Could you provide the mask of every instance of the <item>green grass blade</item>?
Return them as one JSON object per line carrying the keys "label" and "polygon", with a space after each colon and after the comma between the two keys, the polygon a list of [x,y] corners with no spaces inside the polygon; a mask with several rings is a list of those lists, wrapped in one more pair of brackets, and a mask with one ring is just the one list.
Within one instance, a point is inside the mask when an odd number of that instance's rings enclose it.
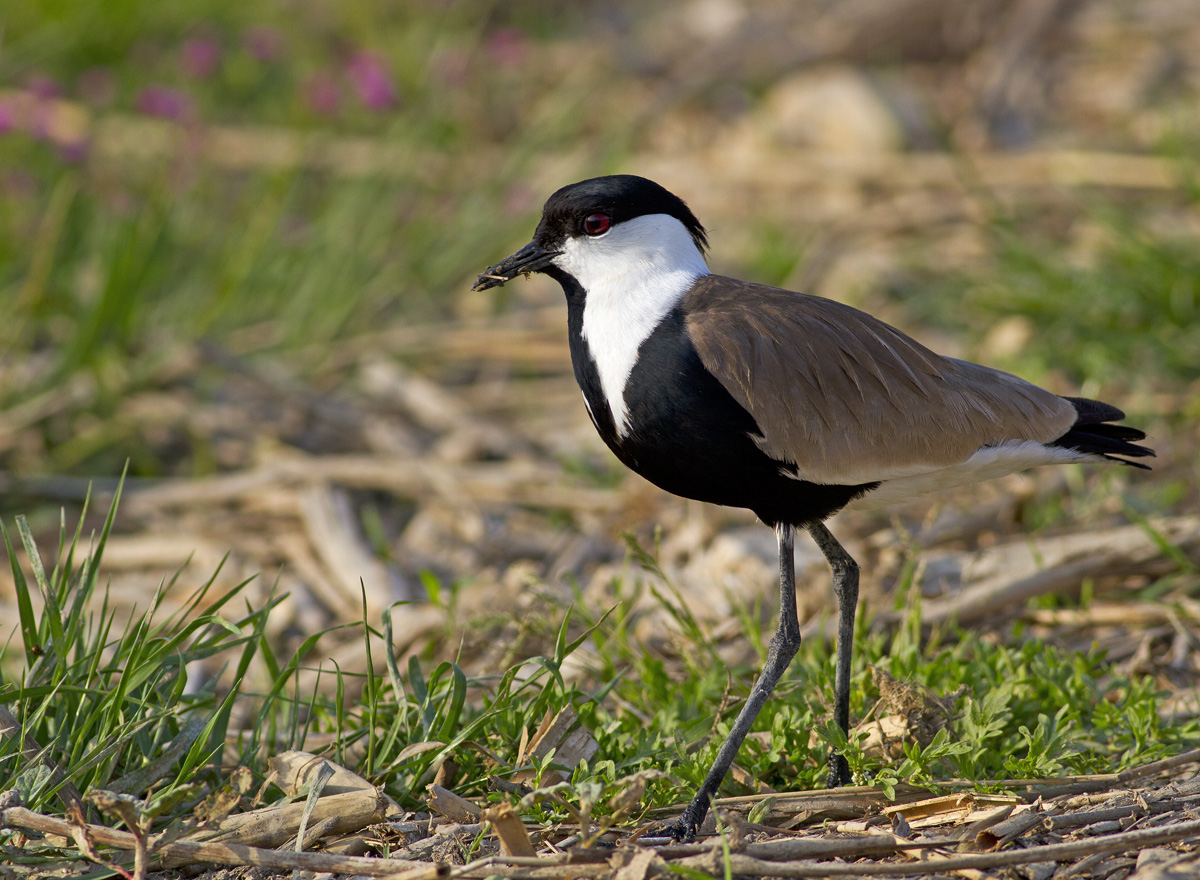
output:
{"label": "green grass blade", "polygon": [[438,672],[443,670],[448,671],[451,677],[449,687],[448,704],[443,710],[443,720],[435,738],[444,741],[448,741],[454,737],[455,732],[459,727],[467,691],[467,681],[464,672],[457,664],[449,663],[443,663]]}
{"label": "green grass blade", "polygon": [[0,532],[8,555],[16,593],[20,626],[27,665],[32,666],[43,651],[39,635],[38,625],[31,598],[28,584],[18,560],[7,530],[0,520]]}
{"label": "green grass blade", "polygon": [[405,692],[398,665],[398,660],[395,653],[395,642],[392,615],[392,611],[398,605],[391,605],[384,609],[382,615],[385,643],[384,649],[386,666],[392,688],[397,697],[402,699]]}
{"label": "green grass blade", "polygon": [[49,585],[34,538],[25,517],[18,514],[16,518],[16,526],[23,545],[44,604],[42,619],[44,627],[39,628],[44,641],[41,647],[60,669],[66,662],[67,645],[63,625],[64,618],[58,603],[58,597]]}

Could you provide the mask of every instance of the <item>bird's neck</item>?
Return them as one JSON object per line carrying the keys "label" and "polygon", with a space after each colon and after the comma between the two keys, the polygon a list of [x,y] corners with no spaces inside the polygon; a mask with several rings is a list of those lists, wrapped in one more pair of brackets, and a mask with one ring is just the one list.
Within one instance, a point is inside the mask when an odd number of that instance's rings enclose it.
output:
{"label": "bird's neck", "polygon": [[[624,392],[629,376],[638,360],[640,348],[704,272],[676,268],[667,272],[628,273],[612,278],[609,283],[585,290],[578,320],[578,340],[572,338],[572,346],[594,363],[600,401],[588,401],[594,411],[598,404],[607,411],[617,436],[626,434],[628,413]],[[599,423],[602,419],[601,414],[593,411],[593,419]]]}

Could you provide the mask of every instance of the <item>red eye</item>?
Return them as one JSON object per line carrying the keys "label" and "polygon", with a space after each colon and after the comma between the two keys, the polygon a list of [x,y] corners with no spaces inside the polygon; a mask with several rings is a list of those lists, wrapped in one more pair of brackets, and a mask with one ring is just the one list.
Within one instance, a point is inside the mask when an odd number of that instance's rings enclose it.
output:
{"label": "red eye", "polygon": [[596,236],[604,233],[611,227],[611,219],[608,215],[600,213],[595,213],[587,216],[583,222],[583,231],[590,236]]}

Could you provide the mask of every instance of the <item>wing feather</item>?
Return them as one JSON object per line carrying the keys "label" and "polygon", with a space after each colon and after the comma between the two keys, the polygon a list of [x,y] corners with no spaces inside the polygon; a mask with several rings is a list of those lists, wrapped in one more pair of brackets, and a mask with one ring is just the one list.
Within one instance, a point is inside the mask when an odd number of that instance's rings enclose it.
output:
{"label": "wing feather", "polygon": [[795,463],[798,477],[818,483],[857,484],[928,472],[964,462],[982,448],[1025,439],[1047,444],[1069,431],[1078,413],[1069,401],[1005,372],[938,355],[879,319],[835,301],[716,276],[699,278],[682,303],[690,336],[703,364],[756,420],[762,434],[761,447],[778,460]]}

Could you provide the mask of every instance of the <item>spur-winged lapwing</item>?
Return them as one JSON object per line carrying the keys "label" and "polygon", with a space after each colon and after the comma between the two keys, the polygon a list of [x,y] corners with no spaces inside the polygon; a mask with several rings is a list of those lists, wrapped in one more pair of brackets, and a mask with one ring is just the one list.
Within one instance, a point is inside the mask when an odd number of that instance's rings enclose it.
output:
{"label": "spur-winged lapwing", "polygon": [[[1107,403],[1057,395],[1001,371],[936,354],[879,319],[836,301],[715,275],[706,266],[707,233],[684,201],[650,180],[627,174],[587,179],[556,191],[547,201],[532,241],[480,275],[473,289],[483,290],[535,271],[558,280],[566,295],[571,357],[589,415],[602,438],[621,461],[651,482],[679,496],[749,509],[777,532],[780,555],[780,618],[763,671],[701,787],[670,833],[679,838],[693,836],[757,714],[798,649],[800,637],[795,600],[793,542],[797,526],[810,532],[831,566],[839,610],[835,682],[835,722],[848,729],[850,663],[859,568],[822,522],[842,508],[874,508],[929,491],[974,482],[1045,464],[1113,461],[1152,456],[1141,430],[1113,424],[1125,415]],[[845,758],[831,755],[830,785],[849,782]]]}

